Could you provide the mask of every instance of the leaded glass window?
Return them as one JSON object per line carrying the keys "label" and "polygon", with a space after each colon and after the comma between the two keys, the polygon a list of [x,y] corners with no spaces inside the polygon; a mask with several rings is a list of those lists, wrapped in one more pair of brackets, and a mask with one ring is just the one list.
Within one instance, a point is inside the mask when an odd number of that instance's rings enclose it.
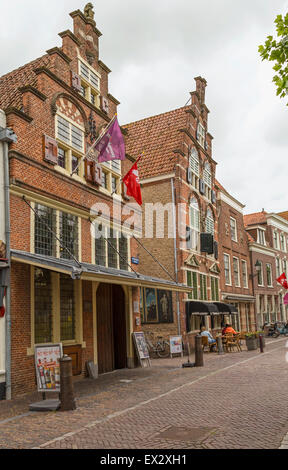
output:
{"label": "leaded glass window", "polygon": [[[75,216],[64,212],[60,212],[59,216],[60,230],[60,236],[62,247],[60,247],[60,257],[66,259],[73,259],[72,255],[77,258],[78,256],[78,218]],[[64,247],[68,248],[69,252]]]}
{"label": "leaded glass window", "polygon": [[50,271],[38,268],[35,268],[34,277],[34,328],[35,344],[49,343],[52,342],[52,332],[53,334],[52,325],[53,325],[52,318],[52,292],[51,273]]}
{"label": "leaded glass window", "polygon": [[128,263],[128,240],[126,236],[122,234],[119,238],[119,261],[120,269],[125,270],[129,269],[128,268],[127,261]]}
{"label": "leaded glass window", "polygon": [[74,282],[71,277],[60,273],[60,333],[61,341],[66,341],[75,339],[75,312],[74,289]]}
{"label": "leaded glass window", "polygon": [[35,253],[38,254],[48,256],[55,256],[55,237],[52,232],[54,232],[56,227],[56,215],[55,211],[51,208],[39,204],[35,204],[35,211],[37,215],[35,215],[35,226],[34,239]]}
{"label": "leaded glass window", "polygon": [[108,267],[115,268],[119,267],[118,266],[118,255],[116,249],[117,251],[117,238],[118,237],[114,236],[112,229],[110,238],[108,238],[109,243],[107,243],[108,245]]}

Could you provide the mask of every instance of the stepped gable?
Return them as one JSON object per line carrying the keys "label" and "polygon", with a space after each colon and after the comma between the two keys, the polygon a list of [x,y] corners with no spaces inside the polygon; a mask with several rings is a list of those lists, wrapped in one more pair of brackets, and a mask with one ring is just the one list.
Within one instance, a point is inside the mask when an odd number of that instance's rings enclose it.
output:
{"label": "stepped gable", "polygon": [[22,94],[19,90],[19,88],[29,85],[37,88],[37,76],[34,71],[36,69],[43,66],[49,68],[50,62],[50,58],[48,54],[45,55],[7,74],[0,77],[0,108],[6,110],[7,108],[14,107],[21,110],[23,104],[22,101]]}
{"label": "stepped gable", "polygon": [[179,130],[187,127],[187,114],[185,111],[190,108],[187,106],[161,114],[153,116],[134,122],[121,126],[129,132],[126,138],[126,153],[137,159],[144,151],[144,155],[138,165],[141,179],[160,175],[170,173],[174,171],[175,161],[173,157],[175,156],[175,150],[181,148],[183,143],[183,136]]}

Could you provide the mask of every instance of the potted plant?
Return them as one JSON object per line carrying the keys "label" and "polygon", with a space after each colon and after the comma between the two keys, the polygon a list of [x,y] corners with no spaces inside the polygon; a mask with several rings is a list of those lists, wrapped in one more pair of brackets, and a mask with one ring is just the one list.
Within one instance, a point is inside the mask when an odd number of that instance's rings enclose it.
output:
{"label": "potted plant", "polygon": [[245,335],[246,346],[247,346],[248,351],[253,350],[257,350],[258,342],[256,332],[247,332]]}

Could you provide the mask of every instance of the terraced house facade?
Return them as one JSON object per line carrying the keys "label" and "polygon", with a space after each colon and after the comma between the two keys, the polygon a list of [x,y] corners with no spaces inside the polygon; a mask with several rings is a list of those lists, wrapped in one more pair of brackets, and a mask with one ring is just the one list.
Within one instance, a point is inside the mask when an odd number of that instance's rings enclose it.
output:
{"label": "terraced house facade", "polygon": [[[36,344],[48,344],[62,342],[65,352],[73,358],[73,374],[84,374],[87,360],[93,361],[101,373],[124,367],[133,367],[136,363],[131,332],[140,330],[140,287],[161,289],[169,297],[171,289],[177,288],[175,282],[157,279],[137,273],[142,265],[132,267],[130,260],[137,255],[138,246],[133,236],[139,228],[122,227],[126,216],[121,212],[125,202],[120,182],[121,175],[134,161],[127,158],[122,165],[117,161],[100,164],[84,157],[90,145],[115,114],[119,103],[109,92],[108,81],[109,69],[99,58],[99,38],[101,34],[96,25],[93,11],[87,15],[78,10],[70,14],[73,20],[73,31],[66,30],[59,34],[63,46],[48,50],[43,56],[0,78],[0,106],[6,113],[8,126],[17,134],[18,142],[9,146],[11,242],[11,288],[12,292],[11,307],[12,328],[11,333],[11,383],[13,396],[35,388],[34,348]],[[102,235],[99,239],[93,236],[93,223],[96,219]],[[106,209],[98,208],[101,203]]]}
{"label": "terraced house facade", "polygon": [[[169,299],[168,315],[163,316],[161,306],[153,309],[153,299],[161,298],[161,294],[143,288],[141,294],[141,318],[144,331],[153,331],[163,335],[187,332],[191,332],[192,337],[198,332],[201,325],[205,324],[214,330],[221,328],[221,316],[214,304],[220,301],[220,269],[218,257],[218,224],[215,185],[216,164],[212,156],[212,136],[208,130],[208,109],[205,103],[206,80],[201,77],[195,77],[196,90],[191,93],[191,101],[189,105],[135,122],[123,126],[126,130],[127,153],[135,157],[144,153],[138,164],[142,189],[143,200],[146,206],[144,215],[146,231],[142,239],[146,246],[161,263],[162,267],[155,262],[152,267],[151,259],[144,250],[139,250],[142,272],[149,273],[153,267],[155,275],[175,280],[192,288],[192,293],[175,295]],[[201,234],[212,235],[207,252],[201,246]],[[154,219],[148,209],[154,205]],[[164,228],[159,237],[160,227],[161,223]],[[155,204],[160,204],[159,210],[155,210]],[[163,272],[163,266],[168,272]]]}

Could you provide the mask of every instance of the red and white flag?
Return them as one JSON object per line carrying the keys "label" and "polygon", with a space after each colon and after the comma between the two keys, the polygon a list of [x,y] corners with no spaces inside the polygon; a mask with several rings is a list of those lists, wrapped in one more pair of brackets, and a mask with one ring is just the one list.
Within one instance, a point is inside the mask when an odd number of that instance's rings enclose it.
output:
{"label": "red and white flag", "polygon": [[285,289],[288,289],[288,285],[287,280],[285,273],[282,273],[282,275],[280,277],[276,279],[278,283],[282,285]]}
{"label": "red and white flag", "polygon": [[123,183],[126,185],[127,189],[127,195],[133,197],[139,205],[142,205],[142,197],[138,170],[137,163],[140,160],[138,159],[127,174],[123,177]]}

